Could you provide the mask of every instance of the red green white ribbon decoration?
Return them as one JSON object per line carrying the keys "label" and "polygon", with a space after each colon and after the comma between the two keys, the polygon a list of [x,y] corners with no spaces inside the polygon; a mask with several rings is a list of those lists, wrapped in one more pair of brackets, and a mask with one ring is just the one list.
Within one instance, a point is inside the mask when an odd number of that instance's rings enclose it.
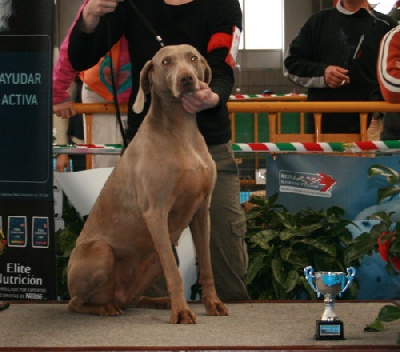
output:
{"label": "red green white ribbon decoration", "polygon": [[302,152],[300,153],[309,152],[318,152],[322,153],[337,152],[344,152],[359,153],[375,151],[387,152],[396,149],[400,149],[400,140],[393,140],[389,141],[376,141],[354,142],[349,143],[337,142],[319,142],[301,143],[297,142],[291,143],[237,143],[233,144],[233,151],[238,152]]}
{"label": "red green white ribbon decoration", "polygon": [[53,153],[58,154],[106,154],[117,155],[121,153],[123,146],[122,144],[78,144],[76,145],[53,145]]}
{"label": "red green white ribbon decoration", "polygon": [[233,151],[238,152],[344,152],[343,143],[301,143],[295,142],[293,143],[237,143],[233,144]]}
{"label": "red green white ribbon decoration", "polygon": [[304,94],[289,93],[289,94],[244,94],[240,94],[230,95],[229,100],[233,100],[250,99],[255,99],[273,97],[281,97],[298,96],[302,96],[306,97],[306,95]]}
{"label": "red green white ribbon decoration", "polygon": [[[270,152],[274,153],[283,152],[305,153],[310,152],[328,153],[335,152],[357,153],[374,152],[389,152],[400,148],[400,140],[391,140],[387,141],[371,141],[346,143],[340,142],[318,142],[302,143],[297,142],[289,143],[232,143],[233,152]],[[57,154],[120,154],[122,148],[122,144],[79,144],[77,145],[53,145],[53,152]]]}

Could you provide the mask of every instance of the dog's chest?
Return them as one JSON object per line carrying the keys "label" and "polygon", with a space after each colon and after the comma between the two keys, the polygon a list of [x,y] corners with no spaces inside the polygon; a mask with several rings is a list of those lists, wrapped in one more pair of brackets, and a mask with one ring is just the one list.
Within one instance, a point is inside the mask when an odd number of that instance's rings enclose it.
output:
{"label": "dog's chest", "polygon": [[208,153],[201,153],[194,151],[191,153],[187,153],[184,158],[174,165],[178,170],[177,174],[181,176],[177,180],[176,189],[187,194],[196,193],[211,193],[215,180],[215,164],[211,157]]}

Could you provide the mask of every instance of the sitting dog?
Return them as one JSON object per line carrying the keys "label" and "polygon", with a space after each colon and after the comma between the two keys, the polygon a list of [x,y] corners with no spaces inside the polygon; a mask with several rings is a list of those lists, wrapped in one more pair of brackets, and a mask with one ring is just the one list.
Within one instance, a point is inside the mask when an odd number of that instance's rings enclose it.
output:
{"label": "sitting dog", "polygon": [[216,177],[215,164],[198,129],[195,115],[184,111],[180,98],[199,89],[199,81],[210,82],[211,71],[205,59],[190,44],[163,47],[142,69],[140,77],[140,87],[133,109],[137,112],[143,111],[145,94],[151,93],[151,106],[136,135],[129,145],[101,191],[77,240],[68,265],[68,287],[71,298],[68,305],[70,311],[108,316],[120,315],[125,308],[137,305],[144,290],[150,286],[154,280],[164,274],[166,280],[171,307],[170,323],[196,324],[196,317],[184,298],[183,283],[172,248],[178,241],[183,230],[190,224],[200,272],[199,282],[202,286],[202,299],[209,315],[228,315],[228,310],[216,294],[211,266],[209,246],[209,205]]}

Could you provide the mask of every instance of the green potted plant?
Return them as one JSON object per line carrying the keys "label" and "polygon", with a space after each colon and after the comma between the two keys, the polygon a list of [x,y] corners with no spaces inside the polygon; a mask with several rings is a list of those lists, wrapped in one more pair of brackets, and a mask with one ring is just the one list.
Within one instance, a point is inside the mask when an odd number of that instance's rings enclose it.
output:
{"label": "green potted plant", "polygon": [[[2,255],[7,244],[7,241],[1,228],[0,226],[0,255]],[[2,311],[8,308],[9,308],[10,304],[8,302],[0,301],[0,311]]]}
{"label": "green potted plant", "polygon": [[[278,194],[274,194],[266,199],[262,197],[253,197],[250,201],[254,206],[246,213],[247,219],[247,229],[246,240],[248,245],[249,259],[249,266],[246,284],[250,295],[252,299],[276,299],[280,300],[293,299],[316,299],[316,295],[306,282],[304,275],[304,268],[310,265],[317,271],[337,271],[346,272],[346,268],[350,266],[358,267],[361,259],[353,257],[351,261],[346,261],[345,253],[347,249],[353,242],[352,235],[348,227],[352,222],[344,218],[344,210],[336,206],[331,207],[325,211],[315,211],[307,209],[292,214],[283,206],[277,203]],[[355,298],[357,293],[357,286],[356,281],[345,294],[345,298]]]}
{"label": "green potted plant", "polygon": [[[400,174],[395,170],[383,165],[375,164],[368,169],[368,177],[384,177],[388,184],[378,190],[378,205],[374,210],[382,210],[372,214],[367,218],[378,220],[380,222],[373,226],[370,232],[363,233],[355,239],[353,245],[348,250],[346,254],[346,260],[350,261],[354,258],[358,258],[378,252],[381,258],[387,263],[386,268],[387,272],[391,275],[399,275],[400,269],[400,220],[394,221],[394,215],[398,219],[396,212],[399,208],[399,201],[397,197],[400,195]],[[370,324],[366,325],[365,331],[384,331],[384,322],[389,322],[395,320],[400,319],[400,306],[394,302],[393,304],[384,306],[380,311],[376,319]],[[400,343],[400,334],[397,342]]]}
{"label": "green potted plant", "polygon": [[7,244],[7,240],[6,240],[3,232],[0,226],[0,255],[2,255]]}
{"label": "green potted plant", "polygon": [[[393,223],[391,219],[391,214],[380,212],[370,217],[381,221],[373,226],[370,232],[365,232],[355,239],[353,246],[348,251],[347,256],[347,260],[378,252],[383,261],[387,262],[386,269],[390,275],[399,275],[400,269],[400,222]],[[400,319],[400,306],[395,303],[382,307],[376,319],[370,324],[366,326],[365,331],[384,331],[384,322],[389,322],[395,320]],[[398,341],[400,344],[400,335]]]}
{"label": "green potted plant", "polygon": [[67,269],[68,263],[72,250],[75,246],[75,242],[82,229],[84,224],[83,220],[75,209],[75,208],[71,206],[67,198],[64,196],[63,218],[65,223],[64,228],[57,231],[56,236],[57,271],[57,287],[58,295],[61,300],[67,300],[70,298],[67,286]]}

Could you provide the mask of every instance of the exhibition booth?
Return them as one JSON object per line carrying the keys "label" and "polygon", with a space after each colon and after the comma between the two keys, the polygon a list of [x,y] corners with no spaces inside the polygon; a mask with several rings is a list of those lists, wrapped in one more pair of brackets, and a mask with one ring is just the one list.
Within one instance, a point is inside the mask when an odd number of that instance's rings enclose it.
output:
{"label": "exhibition booth", "polygon": [[[120,154],[121,146],[105,145],[57,146],[52,141],[51,69],[53,60],[53,1],[38,0],[33,3],[22,1],[23,6],[32,6],[32,11],[23,12],[25,17],[17,19],[18,25],[4,33],[0,30],[0,151],[2,163],[0,170],[0,301],[9,301],[11,306],[0,313],[0,351],[205,351],[220,350],[253,351],[399,351],[398,338],[400,321],[395,319],[385,325],[385,331],[373,333],[364,331],[365,326],[375,320],[381,309],[400,297],[399,278],[385,273],[385,263],[375,256],[368,257],[357,272],[326,274],[320,280],[311,268],[306,277],[316,296],[329,295],[331,301],[316,300],[258,300],[242,302],[226,302],[230,312],[229,316],[217,317],[207,316],[198,296],[192,297],[191,290],[197,279],[196,259],[189,229],[185,229],[177,248],[181,271],[185,284],[185,296],[197,317],[197,325],[169,325],[169,310],[141,308],[125,310],[121,316],[109,318],[68,312],[67,306],[58,291],[57,231],[65,226],[63,215],[64,198],[75,208],[82,219],[87,216],[112,169],[90,169],[90,154]],[[228,106],[231,113],[234,148],[246,193],[251,193],[251,185],[263,190],[267,196],[280,193],[280,202],[294,212],[306,206],[317,209],[338,205],[343,207],[348,218],[359,224],[352,229],[355,237],[373,227],[367,216],[379,211],[395,212],[395,222],[399,215],[399,200],[394,197],[378,203],[377,193],[385,180],[368,178],[368,170],[374,163],[397,169],[400,161],[398,141],[366,142],[366,113],[376,111],[394,111],[398,108],[387,103],[316,104],[312,109],[301,95],[291,96],[233,96]],[[333,110],[360,112],[361,133],[332,142],[333,137],[321,134],[319,128],[321,113]],[[53,173],[53,157],[59,153],[88,155],[89,170],[73,173]],[[359,282],[359,297],[355,300],[339,300],[339,296],[349,288],[354,275]],[[308,135],[304,130],[304,112],[314,112],[316,132]],[[89,118],[99,107],[76,105]],[[111,106],[99,106],[102,111],[115,112]],[[251,163],[242,163],[248,155]],[[330,319],[321,319],[326,312]]]}

